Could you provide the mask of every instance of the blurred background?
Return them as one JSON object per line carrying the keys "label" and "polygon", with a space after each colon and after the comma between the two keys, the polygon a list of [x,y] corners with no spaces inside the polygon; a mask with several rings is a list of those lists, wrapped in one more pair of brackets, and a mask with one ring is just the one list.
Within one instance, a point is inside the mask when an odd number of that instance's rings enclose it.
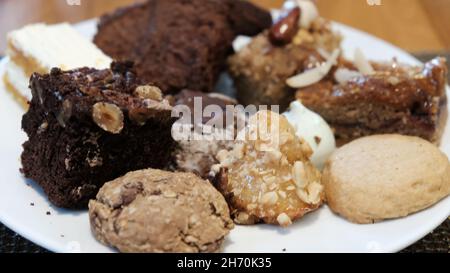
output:
{"label": "blurred background", "polygon": [[[450,50],[450,0],[315,0],[318,4],[321,14],[325,17],[344,23],[375,35],[411,52],[441,52]],[[73,23],[95,17],[121,6],[133,3],[140,0],[0,0],[0,54],[4,53],[6,41],[5,36],[7,32],[33,22],[41,22],[54,23],[66,21]],[[284,0],[250,0],[264,8],[279,8]],[[70,5],[67,3],[78,3],[82,5]]]}

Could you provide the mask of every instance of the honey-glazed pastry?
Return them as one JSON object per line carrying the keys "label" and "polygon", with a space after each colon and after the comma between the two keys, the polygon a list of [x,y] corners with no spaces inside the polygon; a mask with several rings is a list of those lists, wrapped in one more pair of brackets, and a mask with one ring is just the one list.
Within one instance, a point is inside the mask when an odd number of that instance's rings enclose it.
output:
{"label": "honey-glazed pastry", "polygon": [[[233,149],[229,151],[225,150],[219,152],[218,157],[220,164],[213,166],[212,173],[217,172],[216,181],[217,187],[228,200],[232,216],[236,224],[254,224],[262,222],[284,226],[289,226],[293,221],[318,208],[323,202],[323,190],[320,172],[314,167],[310,161],[312,150],[306,142],[295,135],[295,130],[288,122],[286,118],[270,111],[261,111],[250,118],[245,131],[241,131]],[[272,128],[268,132],[265,128]]]}
{"label": "honey-glazed pastry", "polygon": [[436,58],[421,66],[411,66],[400,64],[396,61],[388,63],[378,63],[366,61],[362,66],[356,57],[354,62],[342,61],[332,69],[325,79],[317,83],[298,89],[296,96],[305,106],[322,116],[334,130],[337,142],[342,145],[360,137],[378,134],[397,134],[418,136],[436,144],[440,142],[447,118],[447,99],[446,92],[448,67],[445,58]]}
{"label": "honey-glazed pastry", "polygon": [[286,82],[289,78],[314,67],[327,59],[332,52],[340,48],[341,36],[332,29],[330,22],[319,16],[316,8],[313,2],[308,0],[302,0],[290,10],[281,19],[269,29],[255,37],[247,46],[229,58],[228,69],[236,87],[238,101],[245,105],[280,105],[282,110],[286,109],[295,96],[295,88],[290,87]]}

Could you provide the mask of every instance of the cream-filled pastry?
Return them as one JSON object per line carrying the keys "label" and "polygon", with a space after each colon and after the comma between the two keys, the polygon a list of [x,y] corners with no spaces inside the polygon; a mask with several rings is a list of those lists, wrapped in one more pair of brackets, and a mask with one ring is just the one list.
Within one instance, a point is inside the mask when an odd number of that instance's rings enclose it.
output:
{"label": "cream-filled pastry", "polygon": [[28,100],[31,98],[31,92],[28,86],[28,81],[32,73],[47,73],[53,68],[59,68],[63,70],[68,70],[85,67],[104,69],[109,67],[112,59],[106,55],[91,42],[76,31],[73,27],[66,23],[53,25],[35,24],[26,26],[18,30],[10,32],[7,37],[7,48],[6,52],[9,58],[4,77],[5,84],[7,88],[19,101],[25,108]]}

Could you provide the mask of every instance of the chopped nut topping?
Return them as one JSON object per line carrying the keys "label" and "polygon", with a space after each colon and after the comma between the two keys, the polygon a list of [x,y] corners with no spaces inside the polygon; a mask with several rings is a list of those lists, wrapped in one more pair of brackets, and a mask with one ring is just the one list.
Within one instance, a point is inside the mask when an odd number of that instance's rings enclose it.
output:
{"label": "chopped nut topping", "polygon": [[37,133],[40,134],[46,131],[48,127],[48,123],[49,122],[45,121],[38,127]]}
{"label": "chopped nut topping", "polygon": [[109,103],[100,102],[93,105],[93,120],[98,126],[104,130],[113,134],[119,134],[122,130],[124,126],[124,116],[122,111],[117,105]]}
{"label": "chopped nut topping", "polygon": [[304,43],[313,43],[314,41],[314,36],[307,30],[303,28],[299,30],[293,39],[293,43],[296,45],[300,45]]}
{"label": "chopped nut topping", "polygon": [[282,153],[278,150],[271,150],[267,151],[267,157],[269,162],[271,161],[275,162],[280,160],[282,157]]}
{"label": "chopped nut topping", "polygon": [[220,150],[217,154],[216,158],[218,158],[216,159],[220,161],[218,162],[224,162],[229,156],[229,152],[226,150]]}
{"label": "chopped nut topping", "polygon": [[320,197],[322,190],[323,192],[323,187],[320,183],[316,182],[315,182],[308,184],[309,199],[311,204],[318,204],[320,201]]}
{"label": "chopped nut topping", "polygon": [[308,188],[308,192],[304,189],[299,189],[297,190],[297,194],[300,199],[306,203],[311,204],[315,204],[313,205],[320,203],[321,197],[321,192],[323,191],[323,187],[320,183],[316,182],[313,182],[308,185],[307,190]]}
{"label": "chopped nut topping", "polygon": [[309,200],[308,194],[305,190],[301,189],[297,189],[297,195],[302,201],[306,203],[310,203]]}
{"label": "chopped nut topping", "polygon": [[155,86],[145,85],[143,86],[138,86],[135,90],[135,95],[142,99],[149,99],[158,101],[162,101],[163,99],[162,93],[161,89]]}
{"label": "chopped nut topping", "polygon": [[198,242],[198,239],[191,235],[189,235],[185,237],[185,241],[188,243],[193,243]]}
{"label": "chopped nut topping", "polygon": [[95,158],[86,158],[86,160],[91,168],[97,167],[98,166],[102,166],[103,164],[103,159],[101,157],[97,156],[93,157]]}
{"label": "chopped nut topping", "polygon": [[249,214],[248,214],[244,212],[239,212],[236,216],[236,221],[239,223],[243,223],[247,222],[249,218]]}
{"label": "chopped nut topping", "polygon": [[[279,128],[276,132],[282,140],[280,145],[269,145],[262,149],[262,145],[267,143],[266,139],[257,138],[244,141],[242,145],[236,146],[230,151],[222,150],[216,156],[220,164],[212,169],[226,168],[226,173],[222,174],[225,179],[220,180],[220,189],[224,195],[231,196],[230,207],[238,212],[233,213],[236,223],[249,224],[261,221],[272,224],[289,225],[292,221],[301,217],[306,213],[315,209],[322,201],[322,189],[316,185],[309,187],[309,184],[320,180],[320,173],[309,160],[311,147],[295,135],[295,130],[284,117],[279,115]],[[263,117],[269,117],[277,114],[267,111],[262,113]],[[249,122],[257,123],[261,120],[252,117]],[[300,197],[297,192],[298,188],[300,192]]]}
{"label": "chopped nut topping", "polygon": [[279,214],[277,218],[277,222],[278,222],[280,226],[286,227],[292,224],[292,222],[288,215],[286,213],[282,213],[280,214]]}
{"label": "chopped nut topping", "polygon": [[163,191],[163,196],[167,198],[175,198],[177,197],[177,193],[176,193],[172,191],[165,191],[164,193]]}
{"label": "chopped nut topping", "polygon": [[291,186],[286,187],[287,192],[288,191],[291,191],[296,190],[296,187],[291,185]]}
{"label": "chopped nut topping", "polygon": [[387,78],[387,81],[392,85],[396,85],[400,83],[400,79],[399,78],[394,76],[391,76]]}
{"label": "chopped nut topping", "polygon": [[267,193],[266,193],[262,196],[261,201],[264,204],[270,205],[274,205],[277,201],[278,200],[278,196],[276,192],[269,192]]}

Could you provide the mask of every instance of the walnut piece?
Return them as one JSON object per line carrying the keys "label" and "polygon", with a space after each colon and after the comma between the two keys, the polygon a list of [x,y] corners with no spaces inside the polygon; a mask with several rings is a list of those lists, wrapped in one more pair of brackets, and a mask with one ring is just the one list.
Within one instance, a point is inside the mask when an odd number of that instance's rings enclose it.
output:
{"label": "walnut piece", "polygon": [[99,102],[94,105],[92,114],[93,120],[98,126],[104,130],[113,134],[119,134],[122,130],[124,126],[124,117],[123,113],[120,108],[116,105],[111,103]]}

